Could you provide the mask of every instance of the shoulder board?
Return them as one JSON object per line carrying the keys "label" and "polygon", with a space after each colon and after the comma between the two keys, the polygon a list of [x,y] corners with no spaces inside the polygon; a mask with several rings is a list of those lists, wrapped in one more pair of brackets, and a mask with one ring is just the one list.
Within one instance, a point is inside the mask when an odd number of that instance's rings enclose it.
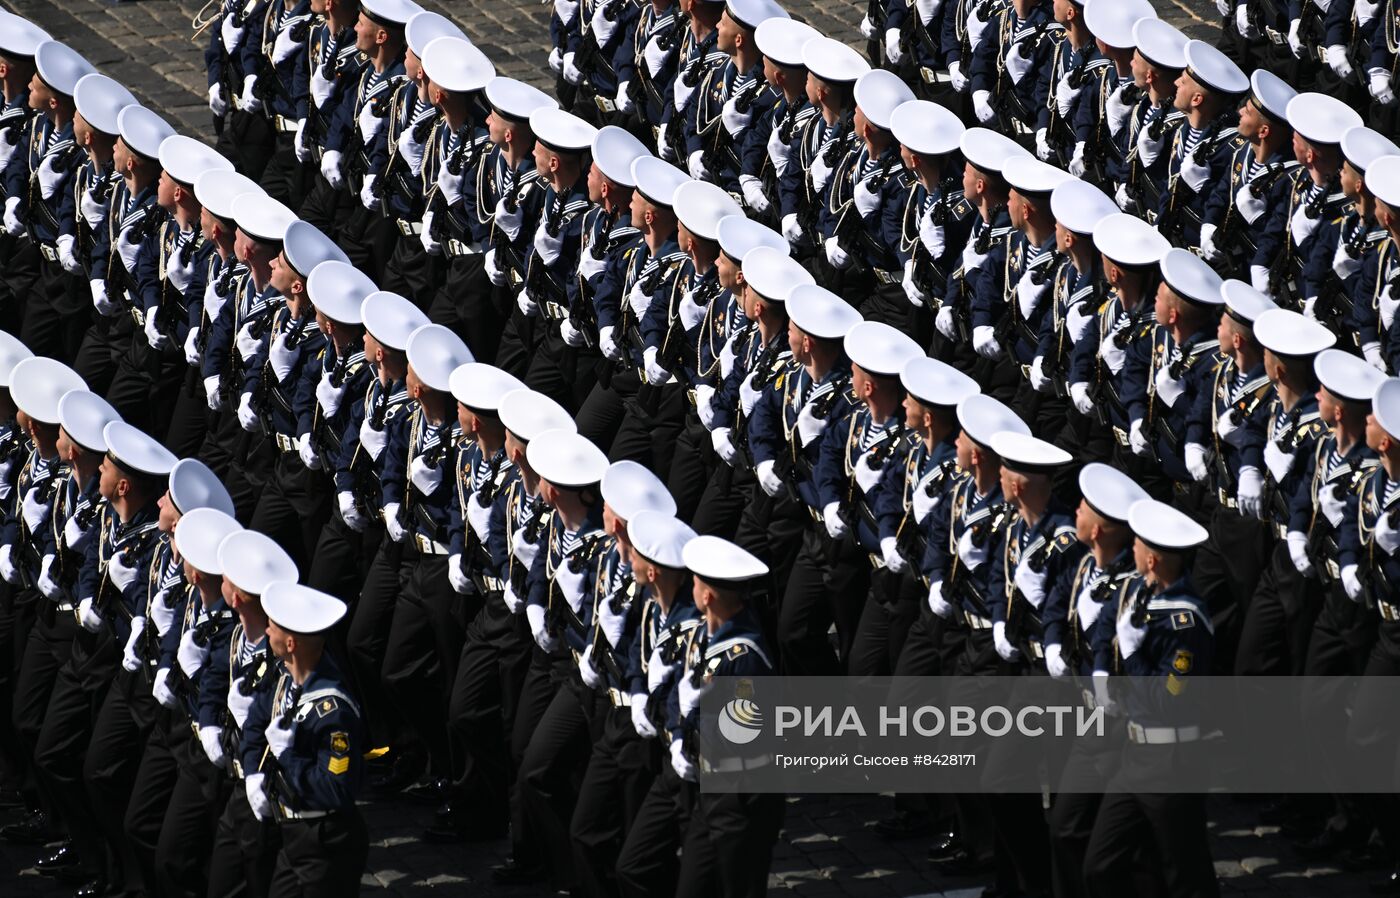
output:
{"label": "shoulder board", "polygon": [[711,644],[706,648],[705,659],[717,659],[722,657],[737,658],[750,651],[756,654],[767,664],[771,667],[771,662],[768,656],[751,636],[737,635]]}
{"label": "shoulder board", "polygon": [[1195,624],[1183,618],[1183,613],[1187,613],[1195,620],[1199,621],[1213,634],[1213,624],[1208,615],[1203,614],[1200,608],[1193,603],[1185,600],[1173,599],[1151,598],[1146,605],[1149,612],[1165,612],[1170,613],[1174,629],[1184,629]]}

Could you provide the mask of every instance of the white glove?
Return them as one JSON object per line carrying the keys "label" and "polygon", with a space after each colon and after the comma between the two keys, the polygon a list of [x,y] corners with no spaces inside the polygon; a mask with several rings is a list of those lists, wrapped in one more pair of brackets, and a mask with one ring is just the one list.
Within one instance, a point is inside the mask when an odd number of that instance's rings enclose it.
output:
{"label": "white glove", "polygon": [[1285,480],[1293,465],[1295,458],[1294,453],[1286,452],[1279,448],[1275,442],[1271,440],[1265,443],[1264,450],[1264,459],[1267,467],[1273,476],[1276,483],[1281,483]]}
{"label": "white glove", "polygon": [[150,347],[157,352],[162,351],[169,346],[169,338],[161,331],[158,317],[159,307],[153,307],[146,313],[143,328],[144,334]]}
{"label": "white glove", "polygon": [[1053,159],[1054,153],[1048,142],[1048,128],[1038,128],[1035,133],[1035,144],[1037,157],[1042,161],[1049,162]]}
{"label": "white glove", "polygon": [[1341,569],[1341,580],[1346,596],[1353,601],[1360,601],[1362,594],[1362,587],[1359,579],[1358,568],[1356,564],[1350,564]]}
{"label": "white glove", "polygon": [[93,610],[93,598],[84,598],[79,604],[79,621],[82,627],[89,632],[94,633],[99,632],[103,624],[103,617]]}
{"label": "white glove", "polygon": [[1263,511],[1262,506],[1262,497],[1263,479],[1259,470],[1251,465],[1240,468],[1237,495],[1237,504],[1242,514],[1262,520]]}
{"label": "white glove", "polygon": [[696,180],[709,180],[710,174],[704,164],[702,150],[696,150],[689,155],[687,162],[688,171],[691,177]]}
{"label": "white glove", "polygon": [[843,270],[851,265],[851,260],[849,256],[842,248],[837,237],[833,236],[825,239],[824,244],[825,254],[828,261],[833,267],[839,270]]}
{"label": "white glove", "polygon": [[207,94],[209,107],[212,113],[216,116],[222,117],[227,113],[228,107],[227,97],[222,82],[218,82],[209,86]]}
{"label": "white glove", "polygon": [[299,435],[295,442],[299,456],[304,466],[312,471],[321,469],[321,460],[311,441],[311,433]]}
{"label": "white glove", "polygon": [[383,508],[383,516],[385,523],[386,532],[394,542],[404,542],[407,532],[399,519],[400,503],[387,503]]}
{"label": "white glove", "polygon": [[1014,582],[1028,602],[1036,609],[1040,609],[1044,603],[1046,596],[1046,572],[1035,572],[1024,558],[1016,567],[1013,577]]}
{"label": "white glove", "polygon": [[449,556],[447,569],[449,582],[454,591],[460,594],[467,594],[471,588],[471,580],[464,572],[462,566],[462,557],[460,553]]}
{"label": "white glove", "polygon": [[915,259],[911,258],[904,264],[901,285],[907,298],[914,307],[923,307],[929,297],[917,286],[914,280]]}
{"label": "white glove", "polygon": [[1240,36],[1247,39],[1257,37],[1258,32],[1249,20],[1247,6],[1241,4],[1235,11],[1235,18],[1236,30]]}
{"label": "white glove", "polygon": [[503,595],[504,602],[511,614],[518,614],[524,601],[515,593],[513,586],[507,581]]}
{"label": "white glove", "polygon": [[1116,619],[1116,632],[1120,654],[1125,659],[1131,657],[1141,646],[1147,635],[1147,629],[1145,621],[1141,627],[1133,625],[1131,613],[1122,613]]}
{"label": "white glove", "polygon": [[657,737],[657,732],[651,721],[646,715],[646,705],[648,698],[647,693],[635,693],[630,696],[630,710],[632,724],[637,735],[642,738],[653,738]]}
{"label": "white glove", "polygon": [[[664,160],[670,162],[675,162],[675,153],[673,149],[670,145],[667,138],[669,123],[662,123],[658,126],[657,143],[657,154]],[[676,79],[675,85],[678,89],[681,85],[680,79]]]}
{"label": "white glove", "polygon": [[941,306],[936,314],[935,323],[938,332],[948,339],[953,339],[956,332],[956,321],[953,309],[949,306]]}
{"label": "white glove", "polygon": [[424,249],[429,255],[437,256],[442,254],[442,244],[434,236],[434,230],[435,210],[426,210],[421,221],[421,226],[419,235],[419,240]]}
{"label": "white glove", "polygon": [[8,544],[0,547],[0,575],[7,583],[16,584],[19,582],[18,571],[13,560],[13,546]]}
{"label": "white glove", "polygon": [[1344,517],[1347,505],[1347,498],[1345,494],[1340,497],[1333,496],[1333,490],[1329,487],[1320,490],[1319,506],[1330,524],[1334,527],[1340,526]]}
{"label": "white glove", "polygon": [[1347,56],[1346,46],[1341,45],[1332,45],[1326,48],[1326,61],[1338,78],[1344,81],[1350,81],[1354,75],[1354,71]]}
{"label": "white glove", "polygon": [[108,562],[107,569],[107,577],[118,589],[124,591],[138,578],[138,569],[126,566],[122,559],[122,553],[118,552],[113,555]]}
{"label": "white glove", "polygon": [[485,254],[484,261],[484,267],[490,283],[501,288],[508,283],[508,278],[506,274],[498,265],[496,259],[496,249],[492,248]]}
{"label": "white glove", "polygon": [[799,411],[797,426],[800,441],[803,447],[811,446],[813,441],[823,433],[828,423],[826,419],[815,417],[810,401]]}
{"label": "white glove", "polygon": [[784,487],[783,481],[775,474],[775,463],[772,459],[758,463],[755,472],[758,482],[765,493],[771,497],[775,497],[783,491]]}
{"label": "white glove", "polygon": [[1207,451],[1204,446],[1196,443],[1187,443],[1184,451],[1186,468],[1194,480],[1198,482],[1204,482],[1209,474],[1207,463]]}
{"label": "white glove", "polygon": [[340,189],[344,182],[341,170],[342,155],[340,151],[326,150],[322,156],[320,170],[324,178],[333,189]]}
{"label": "white glove", "polygon": [[618,112],[628,114],[634,111],[635,105],[628,92],[631,81],[623,81],[619,83],[617,94],[614,99],[614,103]]}
{"label": "white glove", "polygon": [[261,432],[261,422],[258,416],[251,407],[252,393],[243,393],[240,398],[237,414],[240,425],[244,430],[250,433]]}
{"label": "white glove", "polygon": [[281,757],[292,747],[294,740],[294,721],[284,726],[279,715],[270,722],[264,731],[265,738],[269,749],[274,757]]}
{"label": "white glove", "polygon": [[1294,19],[1290,21],[1287,33],[1287,41],[1291,51],[1296,59],[1301,59],[1305,53],[1304,48],[1299,37],[1299,31],[1301,23],[1299,19]]}
{"label": "white glove", "polygon": [[306,141],[306,131],[307,121],[304,117],[303,119],[298,120],[294,140],[294,153],[297,161],[304,164],[310,161],[310,151]]}
{"label": "white glove", "polygon": [[141,662],[137,655],[137,646],[146,623],[146,618],[138,616],[132,619],[130,632],[123,651],[122,666],[124,670],[130,673],[136,672],[141,667]]}
{"label": "white glove", "polygon": [[1006,625],[1004,621],[999,621],[994,623],[993,629],[994,643],[998,655],[1004,660],[1009,662],[1017,660],[1020,656],[1020,650],[1010,643],[1006,636]]}
{"label": "white glove", "polygon": [[199,738],[205,754],[214,766],[222,768],[226,760],[222,745],[222,728],[213,726],[199,728]]}
{"label": "white glove", "polygon": [[192,367],[198,367],[202,359],[202,354],[197,346],[199,330],[195,328],[191,328],[187,333],[183,346],[184,355],[188,364]]}
{"label": "white glove", "polygon": [[592,664],[591,659],[593,647],[590,643],[585,649],[578,662],[580,677],[584,685],[590,689],[596,689],[602,682],[602,678]]}
{"label": "white glove", "polygon": [[697,782],[696,768],[684,755],[682,740],[676,740],[670,743],[670,756],[673,769],[680,778],[692,782]]}
{"label": "white glove", "polygon": [[107,216],[108,207],[105,202],[99,202],[93,198],[91,189],[83,190],[80,197],[80,211],[85,221],[94,229],[101,227]]}
{"label": "white glove", "polygon": [[862,36],[867,39],[873,39],[875,35],[875,26],[868,13],[862,19],[859,25],[859,29]]}
{"label": "white glove", "polygon": [[621,358],[621,349],[613,338],[614,330],[614,326],[600,327],[599,336],[599,346],[601,351],[604,356],[611,360],[616,361]]}
{"label": "white glove", "polygon": [[900,46],[900,30],[897,28],[886,29],[884,41],[886,56],[891,64],[898,64],[901,60],[903,55]]}
{"label": "white glove", "polygon": [[66,234],[56,237],[56,247],[60,263],[63,269],[70,274],[77,275],[82,273],[82,267],[74,253],[75,239],[73,235]]}
{"label": "white glove", "polygon": [[1044,356],[1036,356],[1033,360],[1029,374],[1029,380],[1033,389],[1039,392],[1051,392],[1052,385],[1048,377],[1043,372]]}
{"label": "white glove", "polygon": [[153,696],[162,707],[172,709],[176,706],[177,700],[175,695],[168,682],[171,671],[169,667],[162,667],[155,673],[152,689]]}
{"label": "white glove", "polygon": [[297,28],[293,27],[283,27],[277,34],[272,53],[272,59],[275,65],[279,65],[289,59],[303,46],[302,42],[295,39],[293,33]]}
{"label": "white glove", "polygon": [[517,295],[516,300],[517,306],[525,317],[535,317],[539,315],[540,310],[538,304],[531,298],[526,290],[522,288]]}
{"label": "white glove", "polygon": [[183,633],[179,642],[177,653],[177,660],[186,676],[193,680],[208,661],[208,648],[197,644],[194,639],[194,629],[189,629]]}
{"label": "white glove", "polygon": [[562,74],[563,66],[563,53],[560,48],[556,47],[550,51],[548,58],[548,64],[550,69],[557,74]]}
{"label": "white glove", "polygon": [[1391,75],[1387,72],[1373,70],[1370,75],[1369,84],[1369,90],[1374,99],[1382,105],[1392,105],[1395,101],[1395,96],[1391,84]]}
{"label": "white glove", "polygon": [[1198,163],[1194,152],[1185,155],[1181,161],[1179,172],[1181,178],[1193,192],[1199,193],[1210,178],[1211,172],[1208,162],[1204,163]]}
{"label": "white glove", "polygon": [[943,581],[939,580],[931,584],[928,597],[928,604],[931,611],[940,618],[947,619],[952,615],[954,608],[944,597],[942,593]]}
{"label": "white glove", "polygon": [[993,121],[995,117],[995,113],[990,104],[990,92],[986,90],[973,91],[972,98],[975,114],[980,123],[987,124]]}
{"label": "white glove", "polygon": [[950,83],[955,92],[960,93],[964,92],[967,86],[967,78],[963,75],[960,65],[960,61],[952,61],[948,67],[948,73],[950,77]]}
{"label": "white glove", "polygon": [[10,197],[5,200],[3,218],[4,230],[13,236],[19,236],[25,233],[25,226],[18,216],[18,209],[21,201],[20,197]]}
{"label": "white glove", "polygon": [[972,336],[973,347],[978,354],[989,359],[995,359],[1001,355],[1002,349],[995,335],[995,329],[991,326],[983,325],[974,328]]}
{"label": "white glove", "polygon": [[586,341],[583,333],[573,326],[569,320],[566,319],[560,322],[560,329],[561,337],[568,346],[577,348],[583,346]]}
{"label": "white glove", "polygon": [[350,529],[356,532],[362,532],[368,523],[367,519],[357,506],[353,493],[349,491],[342,491],[337,494],[337,503],[341,518]]}
{"label": "white glove", "polygon": [[248,112],[257,112],[262,110],[263,106],[262,101],[256,96],[254,92],[257,76],[250,74],[245,77],[240,103],[243,109]]}
{"label": "white glove", "polygon": [[250,809],[257,820],[261,822],[266,822],[272,818],[272,807],[264,786],[265,774],[259,772],[250,774],[245,778],[245,791]]}
{"label": "white glove", "polygon": [[542,605],[530,604],[525,608],[527,618],[534,640],[541,649],[547,653],[552,653],[558,646],[558,640],[547,631],[545,624],[545,609]]}
{"label": "white glove", "polygon": [[978,546],[973,539],[973,530],[969,526],[961,535],[958,542],[957,551],[960,560],[969,571],[975,571],[986,561],[989,555],[989,549],[985,544]]}
{"label": "white glove", "polygon": [[372,212],[378,210],[379,206],[379,201],[375,196],[373,190],[373,186],[376,180],[377,176],[373,174],[365,174],[361,189],[359,193],[359,198],[362,205],[365,209]]}
{"label": "white glove", "polygon": [[1213,224],[1203,223],[1200,230],[1200,246],[1202,258],[1210,262],[1220,261],[1221,254],[1215,243],[1215,235],[1217,231],[1217,226]]}
{"label": "white glove", "polygon": [[749,209],[758,214],[766,213],[770,207],[770,203],[763,189],[762,184],[755,176],[746,174],[740,176],[739,183],[745,202]]}
{"label": "white glove", "polygon": [[1383,514],[1378,519],[1374,529],[1374,535],[1377,545],[1388,555],[1395,555],[1397,548],[1400,548],[1400,530],[1393,528],[1389,522],[1389,514]]}
{"label": "white glove", "polygon": [[1130,425],[1130,445],[1132,452],[1140,457],[1148,457],[1151,450],[1151,445],[1143,433],[1143,420],[1139,418],[1132,421]]}
{"label": "white glove", "polygon": [[38,494],[38,487],[33,487],[25,494],[22,500],[22,517],[30,533],[38,533],[50,516],[51,506],[40,498]]}
{"label": "white glove", "polygon": [[222,406],[223,402],[220,390],[220,375],[216,374],[204,379],[204,385],[206,393],[206,401],[208,408],[212,411],[218,411]]}
{"label": "white glove", "polygon": [[1094,414],[1094,404],[1089,392],[1089,385],[1084,382],[1070,383],[1070,397],[1077,411],[1086,416]]}
{"label": "white glove", "polygon": [[882,556],[886,567],[893,573],[901,573],[907,569],[908,565],[897,549],[897,541],[895,537],[884,537],[880,542]]}
{"label": "white glove", "polygon": [[732,466],[736,465],[739,459],[737,448],[733,445],[730,428],[722,427],[711,432],[712,445],[717,455],[728,464]]}
{"label": "white glove", "polygon": [[1215,0],[1217,8],[1221,16],[1230,16],[1233,6],[1231,0]]}
{"label": "white glove", "polygon": [[565,81],[573,85],[579,84],[583,77],[583,73],[575,66],[575,53],[568,52],[563,55],[562,62],[562,75]]}
{"label": "white glove", "polygon": [[1048,673],[1055,679],[1062,679],[1068,674],[1068,667],[1062,656],[1062,646],[1057,643],[1045,645],[1045,659]]}
{"label": "white glove", "polygon": [[442,472],[440,467],[429,466],[422,454],[414,458],[409,467],[409,476],[412,483],[423,495],[430,495],[436,491],[442,481]]}
{"label": "white glove", "polygon": [[1384,373],[1388,373],[1388,365],[1381,351],[1379,342],[1372,341],[1365,344],[1362,348],[1363,356],[1368,364],[1380,371]]}
{"label": "white glove", "polygon": [[1287,546],[1292,561],[1299,574],[1305,577],[1309,576],[1313,571],[1313,565],[1307,553],[1307,536],[1303,532],[1290,530],[1287,534]]}
{"label": "white glove", "polygon": [[1137,203],[1128,190],[1127,183],[1119,185],[1115,191],[1114,199],[1116,203],[1122,211],[1132,213],[1136,211],[1137,207]]}
{"label": "white glove", "polygon": [[36,586],[42,595],[57,602],[62,596],[62,588],[53,577],[52,568],[56,557],[52,554],[46,554],[42,559],[39,575],[36,582]]}
{"label": "white glove", "polygon": [[659,351],[658,347],[647,347],[643,353],[645,371],[648,383],[653,384],[663,384],[672,378],[670,372],[661,365],[658,360]]}
{"label": "white glove", "polygon": [[795,245],[801,242],[803,238],[803,230],[796,213],[790,213],[783,216],[781,223],[781,229],[783,236],[787,239],[789,243]]}
{"label": "white glove", "polygon": [[827,504],[823,510],[823,519],[827,533],[833,540],[839,540],[846,536],[849,528],[839,515],[839,503],[833,502]]}

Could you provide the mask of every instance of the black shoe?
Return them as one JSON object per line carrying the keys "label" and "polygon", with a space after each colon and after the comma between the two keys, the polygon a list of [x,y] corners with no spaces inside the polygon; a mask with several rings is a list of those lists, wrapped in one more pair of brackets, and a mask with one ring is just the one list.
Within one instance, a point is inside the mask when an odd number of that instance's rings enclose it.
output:
{"label": "black shoe", "polygon": [[446,801],[449,790],[449,782],[444,778],[432,777],[430,776],[417,781],[402,790],[404,796],[415,801],[440,805]]}
{"label": "black shoe", "polygon": [[876,822],[873,827],[874,831],[881,836],[889,840],[896,840],[910,838],[926,834],[933,830],[934,824],[927,814],[920,814],[907,811],[898,811],[892,816]]}
{"label": "black shoe", "polygon": [[520,885],[533,883],[541,881],[545,878],[545,872],[542,866],[529,867],[522,865],[511,859],[504,864],[493,867],[491,871],[491,879],[498,884],[507,885]]}
{"label": "black shoe", "polygon": [[1396,867],[1385,880],[1373,883],[1369,887],[1369,892],[1374,895],[1391,896],[1400,896],[1400,867]]}
{"label": "black shoe", "polygon": [[55,850],[39,858],[34,865],[35,869],[43,875],[55,875],[59,872],[77,866],[79,862],[76,850],[71,847],[71,842],[65,842]]}
{"label": "black shoe", "polygon": [[85,883],[76,890],[74,894],[74,898],[100,898],[108,894],[106,883],[100,879],[93,879]]}
{"label": "black shoe", "polygon": [[372,779],[369,786],[371,791],[382,796],[396,794],[418,781],[426,765],[423,759],[407,756],[399,756],[384,775]]}
{"label": "black shoe", "polygon": [[33,811],[18,822],[0,827],[0,838],[15,844],[28,845],[43,845],[60,836],[52,830],[46,814],[42,811]]}
{"label": "black shoe", "polygon": [[1333,828],[1326,828],[1311,839],[1297,843],[1293,846],[1295,854],[1304,861],[1319,861],[1332,858],[1345,850],[1357,848],[1362,840],[1350,830],[1340,830]]}
{"label": "black shoe", "polygon": [[989,860],[979,858],[964,848],[958,848],[951,855],[939,860],[930,859],[931,864],[943,874],[949,876],[966,876],[980,874],[990,870],[992,865]]}
{"label": "black shoe", "polygon": [[948,829],[941,832],[936,833],[927,853],[929,862],[945,859],[961,848],[962,844],[955,830]]}

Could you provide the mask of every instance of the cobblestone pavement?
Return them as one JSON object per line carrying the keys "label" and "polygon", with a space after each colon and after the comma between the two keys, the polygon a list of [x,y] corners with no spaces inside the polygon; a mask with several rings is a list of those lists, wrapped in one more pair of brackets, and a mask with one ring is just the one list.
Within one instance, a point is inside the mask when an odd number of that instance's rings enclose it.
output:
{"label": "cobblestone pavement", "polygon": [[[190,21],[201,5],[195,0],[145,0],[114,5],[100,0],[0,0],[4,5],[41,25],[129,87],[144,104],[164,115],[184,133],[207,138],[213,133],[204,99],[203,39],[192,41]],[[873,833],[872,824],[890,811],[889,800],[871,796],[825,796],[790,798],[785,825],[769,878],[773,895],[925,896],[929,898],[977,898],[981,882],[944,878],[925,861],[923,840],[888,842]],[[429,809],[404,802],[378,802],[365,807],[373,838],[364,888],[368,895],[534,895],[544,890],[493,886],[489,878],[489,866],[504,861],[509,848],[505,841],[446,848],[421,842],[418,836]],[[1222,797],[1212,802],[1213,849],[1226,895],[1351,897],[1369,894],[1365,886],[1380,873],[1359,874],[1296,863],[1287,842],[1273,828],[1252,826],[1253,806]],[[528,0],[420,0],[422,5],[452,16],[495,62],[500,73],[545,85],[547,6]],[[39,850],[0,844],[0,896],[34,896],[66,893],[28,868]],[[786,5],[793,13],[832,35],[854,40],[865,4],[844,0],[794,0]],[[1210,38],[1216,14],[1209,0],[1155,0],[1163,16],[1194,36]]]}

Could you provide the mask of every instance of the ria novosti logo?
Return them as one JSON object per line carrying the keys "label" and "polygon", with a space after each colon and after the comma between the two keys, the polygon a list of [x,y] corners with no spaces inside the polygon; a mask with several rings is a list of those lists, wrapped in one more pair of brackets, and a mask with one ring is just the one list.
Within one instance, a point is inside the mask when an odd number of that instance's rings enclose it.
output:
{"label": "ria novosti logo", "polygon": [[763,712],[754,702],[746,698],[735,698],[725,705],[719,716],[719,731],[731,742],[738,745],[748,744],[758,737],[763,728]]}

